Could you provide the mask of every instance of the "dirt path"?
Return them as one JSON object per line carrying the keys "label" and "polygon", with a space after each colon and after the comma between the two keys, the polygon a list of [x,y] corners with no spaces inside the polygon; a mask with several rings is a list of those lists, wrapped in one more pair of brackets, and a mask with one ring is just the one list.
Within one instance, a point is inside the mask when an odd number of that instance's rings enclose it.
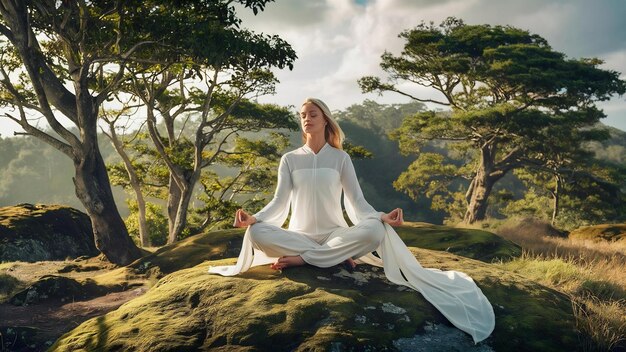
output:
{"label": "dirt path", "polygon": [[45,303],[26,306],[16,306],[6,303],[0,304],[0,333],[4,348],[0,345],[0,351],[44,351],[62,335],[92,317],[99,316],[116,309],[124,303],[145,293],[147,288],[140,287],[131,290],[112,293],[89,300],[69,303]]}

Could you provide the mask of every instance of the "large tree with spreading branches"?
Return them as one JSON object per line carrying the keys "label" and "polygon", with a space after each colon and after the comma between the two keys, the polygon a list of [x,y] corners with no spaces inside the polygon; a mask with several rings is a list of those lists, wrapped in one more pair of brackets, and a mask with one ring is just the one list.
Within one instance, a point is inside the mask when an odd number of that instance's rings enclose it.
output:
{"label": "large tree with spreading branches", "polygon": [[[560,150],[562,155],[574,155],[580,144],[586,141],[604,138],[603,133],[575,133],[570,131],[591,128],[606,115],[596,107],[596,102],[609,99],[612,95],[625,93],[626,85],[617,72],[598,68],[602,61],[597,59],[571,59],[552,49],[544,38],[511,26],[468,25],[455,18],[448,18],[439,25],[423,23],[400,34],[405,41],[404,49],[398,56],[386,51],[382,56],[381,66],[389,78],[363,77],[358,81],[364,92],[395,92],[409,97],[414,100],[446,107],[448,111],[427,111],[407,117],[400,128],[393,133],[404,153],[417,153],[430,140],[444,140],[462,162],[454,163],[440,155],[420,153],[418,158],[396,181],[395,186],[414,197],[424,193],[432,197],[443,197],[456,179],[465,179],[469,182],[465,195],[467,205],[464,217],[465,222],[472,223],[485,217],[489,196],[495,184],[511,171],[520,168],[529,168],[563,174],[568,165],[556,159],[559,155],[549,154],[551,150]],[[420,97],[412,88],[425,87],[438,92],[438,97]],[[550,135],[555,131],[561,131],[560,135]],[[563,140],[561,135],[567,135],[568,140]]]}
{"label": "large tree with spreading branches", "polygon": [[[0,103],[5,107],[3,115],[19,124],[28,135],[41,139],[66,155],[73,161],[75,169],[74,181],[76,193],[91,219],[97,247],[114,263],[127,264],[140,256],[140,251],[132,242],[115,204],[104,162],[97,144],[97,126],[100,109],[129,78],[129,68],[144,68],[165,67],[184,58],[204,58],[213,63],[227,61],[234,51],[241,50],[248,53],[245,40],[232,40],[239,47],[231,48],[228,33],[235,37],[240,23],[231,1],[104,0],[100,1],[70,0],[66,1],[32,0],[26,1],[0,0],[0,83]],[[294,56],[290,53],[284,57],[271,53],[258,60],[270,66],[290,64]],[[255,13],[263,9],[268,0],[235,0]],[[47,131],[38,122],[43,119],[52,131]],[[244,61],[251,58],[247,54],[235,59]],[[247,32],[242,32],[241,36],[252,36]],[[68,125],[76,129],[77,133],[72,132]]]}

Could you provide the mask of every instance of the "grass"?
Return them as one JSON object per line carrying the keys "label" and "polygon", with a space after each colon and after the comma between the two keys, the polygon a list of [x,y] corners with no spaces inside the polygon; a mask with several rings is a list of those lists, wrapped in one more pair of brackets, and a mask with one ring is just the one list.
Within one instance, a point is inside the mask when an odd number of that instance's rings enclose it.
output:
{"label": "grass", "polygon": [[13,276],[4,273],[0,273],[0,302],[10,297],[14,293],[16,292],[23,286],[20,280],[17,279]]}
{"label": "grass", "polygon": [[[562,232],[552,228],[548,224],[530,220],[511,219],[507,221],[477,224],[481,228],[488,228],[505,238],[519,244],[523,250],[522,256],[511,261],[499,263],[500,268],[514,272],[540,283],[565,293],[571,297],[577,328],[581,333],[580,345],[586,351],[603,351],[626,348],[626,274],[626,241],[605,241],[595,234],[587,235],[580,231],[576,237],[560,237]],[[597,227],[589,227],[593,231],[598,232]]]}

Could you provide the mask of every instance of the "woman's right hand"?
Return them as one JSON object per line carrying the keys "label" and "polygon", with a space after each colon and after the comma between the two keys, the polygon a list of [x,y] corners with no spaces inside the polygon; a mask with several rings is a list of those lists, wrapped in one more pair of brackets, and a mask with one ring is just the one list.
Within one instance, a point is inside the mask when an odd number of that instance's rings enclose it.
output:
{"label": "woman's right hand", "polygon": [[235,214],[235,220],[233,226],[236,227],[246,227],[253,224],[257,222],[256,217],[252,216],[247,213],[242,209],[238,209]]}

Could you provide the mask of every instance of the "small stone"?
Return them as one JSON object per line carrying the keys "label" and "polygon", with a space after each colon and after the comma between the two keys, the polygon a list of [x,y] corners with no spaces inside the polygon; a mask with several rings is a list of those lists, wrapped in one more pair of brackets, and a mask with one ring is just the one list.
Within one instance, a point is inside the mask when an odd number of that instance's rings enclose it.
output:
{"label": "small stone", "polygon": [[386,312],[394,314],[402,314],[406,313],[406,310],[403,308],[394,305],[394,304],[387,302],[382,304],[382,309],[385,313]]}

